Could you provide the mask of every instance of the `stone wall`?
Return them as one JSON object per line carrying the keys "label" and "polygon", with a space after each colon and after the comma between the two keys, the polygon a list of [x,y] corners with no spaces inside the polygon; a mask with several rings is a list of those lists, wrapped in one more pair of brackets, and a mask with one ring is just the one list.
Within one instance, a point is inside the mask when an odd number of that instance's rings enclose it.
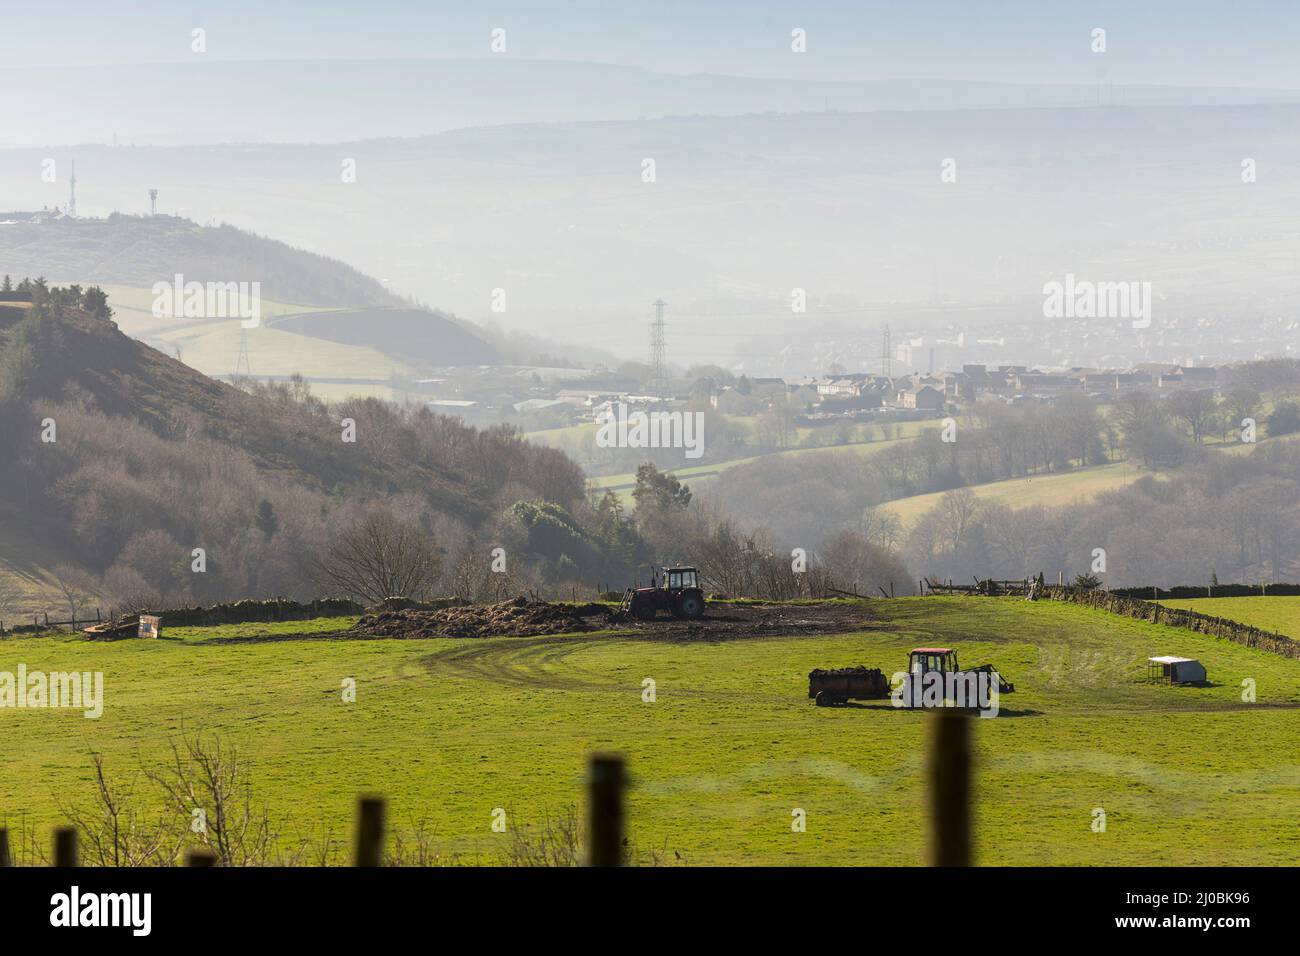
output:
{"label": "stone wall", "polygon": [[358,615],[365,613],[365,608],[348,599],[331,598],[303,603],[281,599],[260,601],[246,600],[232,603],[201,607],[171,609],[158,612],[164,627],[197,626],[230,623],[305,620],[313,618]]}
{"label": "stone wall", "polygon": [[1263,650],[1293,659],[1300,659],[1300,643],[1288,637],[1259,629],[1224,618],[1199,613],[1194,611],[1164,607],[1151,601],[1137,599],[1118,592],[1049,586],[1040,593],[1040,598],[1081,604],[1124,616],[1180,628],[1225,639],[1250,647]]}
{"label": "stone wall", "polygon": [[1213,586],[1178,586],[1168,589],[1146,587],[1118,588],[1112,589],[1109,593],[1118,595],[1146,600],[1171,600],[1263,596],[1300,596],[1300,584],[1285,584],[1279,583],[1264,585],[1224,584]]}

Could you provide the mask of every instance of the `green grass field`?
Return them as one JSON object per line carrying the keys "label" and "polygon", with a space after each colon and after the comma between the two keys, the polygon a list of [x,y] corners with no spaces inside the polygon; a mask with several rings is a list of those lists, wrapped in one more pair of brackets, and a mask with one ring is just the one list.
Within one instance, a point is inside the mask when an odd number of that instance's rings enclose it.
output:
{"label": "green grass field", "polygon": [[[969,486],[981,501],[1018,508],[1039,505],[1058,507],[1072,502],[1089,500],[1101,492],[1124,487],[1148,473],[1123,461],[1057,473],[1010,479]],[[910,525],[935,507],[945,493],[936,492],[894,500],[880,505],[879,510],[893,514],[905,525]]]}
{"label": "green grass field", "polygon": [[[247,343],[250,367],[254,374],[284,376],[297,373],[309,378],[329,378],[386,379],[393,373],[406,374],[409,370],[399,362],[373,349],[351,346],[264,326],[247,332]],[[241,330],[237,322],[204,323],[189,329],[174,329],[158,336],[182,351],[182,357],[187,364],[210,376],[231,375],[238,354]],[[359,386],[348,384],[347,388],[351,394]],[[313,385],[313,392],[321,392],[321,388]]]}
{"label": "green grass field", "polygon": [[[298,373],[309,379],[340,379],[336,382],[314,382],[312,392],[327,401],[371,396],[386,400],[399,400],[398,392],[386,385],[346,380],[387,380],[391,374],[409,375],[410,367],[375,349],[351,346],[264,325],[247,333],[250,371],[257,376],[287,376]],[[239,353],[240,325],[235,320],[158,319],[151,314],[154,295],[150,289],[125,286],[106,286],[116,323],[128,334],[155,344],[165,343],[171,355],[176,349],[185,363],[209,376],[223,378],[233,373]],[[266,320],[303,313],[332,311],[325,308],[261,300],[261,314]]]}
{"label": "green grass field", "polygon": [[1244,597],[1167,600],[1158,602],[1166,606],[1186,609],[1209,615],[1221,617],[1300,640],[1300,596],[1248,596]]}
{"label": "green grass field", "polygon": [[[114,285],[107,285],[102,287],[109,297],[109,303],[114,312],[114,319],[125,332],[132,335],[143,334],[178,325],[196,325],[209,320],[158,318],[151,314],[156,297],[151,288]],[[285,303],[263,298],[260,303],[262,315],[267,318],[309,312],[330,311],[321,307]]]}
{"label": "green grass field", "polygon": [[[941,421],[927,421],[894,423],[898,437],[849,443],[843,445],[796,447],[764,455],[743,457],[720,462],[671,469],[673,475],[697,490],[705,488],[723,472],[734,467],[779,457],[796,457],[803,458],[831,453],[850,453],[866,457],[897,446],[916,437],[925,431],[941,427]],[[600,490],[614,490],[627,506],[633,503],[631,492],[635,486],[635,473],[616,474],[589,478],[591,486]],[[530,433],[525,436],[535,441],[538,436],[553,436],[541,442],[552,447],[562,447],[563,443],[555,435],[577,429],[597,427],[583,426]],[[805,461],[808,466],[816,466],[816,461]],[[798,429],[805,434],[811,429]]]}
{"label": "green grass field", "polygon": [[[1145,476],[1162,479],[1178,474],[1177,470],[1162,472],[1150,472],[1124,461],[1095,465],[1064,472],[1034,475],[968,486],[981,501],[1017,508],[1032,506],[1060,507],[1079,502],[1087,502],[1104,492],[1122,488]],[[937,506],[945,491],[892,500],[879,506],[880,510],[893,514],[905,526],[910,525]],[[1255,444],[1209,443],[1216,453],[1231,454],[1252,454],[1255,449],[1274,442],[1285,442],[1297,436],[1280,436],[1261,440]]]}
{"label": "green grass field", "polygon": [[[7,771],[0,778],[0,825],[43,836],[60,818],[58,800],[88,803],[92,794],[91,750],[103,752],[110,776],[128,778],[141,764],[157,766],[181,729],[220,734],[251,762],[256,797],[289,834],[331,834],[347,846],[356,795],[374,791],[388,796],[391,828],[410,835],[421,821],[432,830],[443,861],[497,863],[511,836],[491,830],[493,809],[505,808],[509,828],[538,822],[582,803],[583,762],[592,750],[621,750],[630,760],[629,833],[637,847],[665,849],[692,864],[917,864],[923,861],[925,715],[876,703],[839,709],[816,709],[805,696],[809,669],[860,663],[894,673],[914,645],[952,644],[965,664],[993,662],[1018,686],[997,719],[976,721],[979,861],[988,864],[1294,864],[1300,861],[1300,763],[1293,745],[1300,694],[1300,663],[1212,638],[1064,604],[993,599],[914,598],[868,602],[861,633],[688,643],[603,634],[480,640],[354,640],[321,636],[351,620],[176,629],[160,640],[90,643],[73,636],[0,640],[0,670],[99,670],[105,674],[105,712],[98,721],[64,710],[0,710]],[[1199,657],[1209,669],[1210,687],[1176,688],[1144,684],[1146,656],[1174,652]],[[1258,704],[1240,703],[1240,683],[1247,676],[1258,682]],[[807,811],[807,832],[791,831],[794,809]],[[357,681],[356,703],[342,701],[343,679]],[[657,682],[657,701],[642,702],[642,680]],[[1090,829],[1095,807],[1106,811],[1106,832]]]}

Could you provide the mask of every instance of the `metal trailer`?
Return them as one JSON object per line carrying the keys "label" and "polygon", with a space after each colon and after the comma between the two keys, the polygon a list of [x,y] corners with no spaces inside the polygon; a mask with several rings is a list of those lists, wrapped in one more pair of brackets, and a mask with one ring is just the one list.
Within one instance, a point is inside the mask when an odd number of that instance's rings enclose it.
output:
{"label": "metal trailer", "polygon": [[881,670],[859,666],[839,669],[816,669],[810,672],[808,696],[819,706],[830,706],[843,705],[852,699],[857,700],[882,699],[889,697],[890,682]]}

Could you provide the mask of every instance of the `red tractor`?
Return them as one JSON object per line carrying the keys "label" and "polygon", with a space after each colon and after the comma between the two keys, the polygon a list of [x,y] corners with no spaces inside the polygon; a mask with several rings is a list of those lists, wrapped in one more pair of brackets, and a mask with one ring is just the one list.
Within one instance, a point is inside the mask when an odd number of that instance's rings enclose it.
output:
{"label": "red tractor", "polygon": [[668,567],[660,569],[657,574],[652,567],[652,586],[644,588],[627,588],[620,608],[640,620],[652,620],[660,610],[670,611],[675,618],[696,619],[701,617],[705,610],[705,598],[699,583],[697,570],[692,567]]}

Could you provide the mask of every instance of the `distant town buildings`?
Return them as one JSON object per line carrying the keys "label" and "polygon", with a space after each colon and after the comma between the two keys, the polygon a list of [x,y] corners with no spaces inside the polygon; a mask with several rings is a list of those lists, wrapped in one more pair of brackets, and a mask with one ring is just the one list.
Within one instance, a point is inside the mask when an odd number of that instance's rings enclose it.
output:
{"label": "distant town buildings", "polygon": [[1088,368],[1042,369],[1019,365],[965,364],[959,369],[887,377],[869,372],[853,372],[789,381],[774,377],[744,377],[700,392],[699,383],[685,383],[680,393],[646,395],[634,380],[621,381],[609,371],[547,370],[518,367],[486,367],[447,369],[444,377],[421,380],[415,387],[429,394],[424,402],[435,410],[483,421],[527,417],[531,427],[563,426],[604,421],[621,405],[631,408],[698,408],[702,405],[734,418],[758,415],[780,407],[807,424],[892,417],[902,419],[931,418],[978,401],[1051,403],[1069,395],[1083,395],[1100,404],[1113,402],[1126,393],[1143,390],[1158,397],[1182,390],[1218,390],[1226,383],[1227,367],[1145,363],[1140,367],[1117,369]]}

